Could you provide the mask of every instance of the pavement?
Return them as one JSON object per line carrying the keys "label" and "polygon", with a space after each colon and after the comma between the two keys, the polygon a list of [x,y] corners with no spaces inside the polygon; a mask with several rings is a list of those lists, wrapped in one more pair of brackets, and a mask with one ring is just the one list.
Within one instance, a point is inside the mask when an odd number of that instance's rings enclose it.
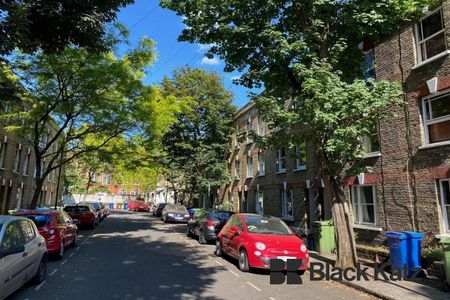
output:
{"label": "pavement", "polygon": [[[425,299],[450,299],[450,293],[443,290],[444,282],[439,282],[435,280],[429,280],[425,278],[408,279],[396,280],[400,278],[394,276],[392,281],[389,273],[385,272],[386,276],[385,278],[379,272],[377,277],[376,274],[375,269],[367,265],[361,267],[367,269],[368,280],[360,280],[362,281],[353,280],[349,281],[341,278],[339,282],[382,299],[392,300],[401,299],[401,300],[408,299],[420,300]],[[335,255],[322,255],[316,252],[310,251],[311,259],[312,262],[327,262],[333,264],[335,261]]]}
{"label": "pavement", "polygon": [[14,300],[49,299],[87,299],[202,299],[214,300],[219,299],[259,299],[276,300],[306,298],[311,299],[377,299],[377,297],[333,281],[311,281],[309,271],[302,278],[304,282],[300,285],[270,285],[269,274],[265,272],[240,273],[236,261],[214,256],[214,245],[200,245],[197,240],[185,237],[185,224],[166,224],[146,213],[135,213],[115,211],[94,230],[83,230],[79,247],[67,249],[65,259],[49,261],[48,276],[45,282],[38,286],[26,285],[9,298]]}

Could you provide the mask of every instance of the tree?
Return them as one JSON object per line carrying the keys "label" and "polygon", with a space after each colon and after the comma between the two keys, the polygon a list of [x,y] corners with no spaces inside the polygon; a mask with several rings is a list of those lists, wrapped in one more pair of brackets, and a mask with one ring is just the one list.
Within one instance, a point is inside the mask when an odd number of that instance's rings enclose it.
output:
{"label": "tree", "polygon": [[178,120],[163,137],[163,143],[165,151],[164,166],[168,170],[166,174],[171,182],[177,181],[179,188],[183,187],[189,195],[189,201],[193,204],[199,194],[219,187],[229,179],[226,165],[223,159],[230,135],[232,131],[232,121],[233,115],[236,110],[231,102],[232,94],[224,89],[220,76],[215,73],[208,73],[204,70],[186,67],[174,71],[172,78],[164,78],[162,85],[163,95],[183,99],[190,109],[186,109],[178,114]]}
{"label": "tree", "polygon": [[[84,49],[76,47],[68,47],[61,53],[48,55],[41,52],[30,55],[16,55],[11,65],[1,64],[2,77],[6,82],[1,84],[7,86],[15,85],[20,87],[13,97],[1,100],[10,104],[11,111],[0,116],[1,120],[9,120],[5,129],[22,135],[28,138],[33,146],[36,160],[36,188],[29,208],[36,207],[45,178],[49,173],[81,155],[96,151],[108,144],[111,140],[125,134],[130,135],[138,134],[149,138],[153,131],[153,123],[146,120],[157,114],[154,110],[155,104],[160,98],[152,87],[145,85],[142,81],[146,68],[152,64],[155,58],[154,42],[144,38],[136,48],[119,57],[111,52],[93,54]],[[85,141],[95,141],[95,143],[85,143]]]}
{"label": "tree", "polygon": [[84,47],[92,51],[107,51],[105,25],[115,20],[118,10],[123,7],[134,2],[134,0],[90,1],[70,1],[66,0],[54,1],[19,0],[0,1],[0,55],[8,55],[16,48],[27,53],[31,53],[39,49],[43,50],[47,53],[62,52],[67,46],[72,45]]}
{"label": "tree", "polygon": [[384,36],[401,28],[404,24],[420,15],[423,7],[436,1],[388,0],[373,1],[361,0],[339,1],[325,0],[286,1],[272,0],[267,1],[255,0],[248,1],[220,0],[162,0],[162,6],[170,9],[183,16],[186,26],[179,40],[213,45],[208,53],[209,58],[216,55],[225,60],[225,71],[239,70],[245,74],[236,82],[247,87],[264,86],[266,91],[255,99],[258,110],[273,126],[286,129],[267,139],[260,139],[260,144],[308,142],[314,148],[320,176],[324,181],[331,204],[337,245],[337,267],[355,266],[357,259],[351,217],[351,208],[340,184],[344,172],[350,167],[350,171],[363,154],[361,138],[375,128],[379,119],[383,117],[390,106],[401,104],[401,87],[394,83],[374,81],[365,82],[361,80],[364,72],[361,68],[363,56],[357,45],[367,37],[375,42]]}

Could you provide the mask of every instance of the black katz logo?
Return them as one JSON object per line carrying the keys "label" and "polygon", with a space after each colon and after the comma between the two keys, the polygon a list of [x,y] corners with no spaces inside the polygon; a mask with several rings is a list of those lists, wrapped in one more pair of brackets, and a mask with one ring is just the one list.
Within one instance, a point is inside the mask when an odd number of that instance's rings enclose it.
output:
{"label": "black katz logo", "polygon": [[287,284],[302,284],[302,279],[298,272],[300,267],[303,263],[303,261],[299,259],[289,259],[285,262],[284,260],[278,259],[270,259],[270,284],[282,284],[286,281]]}

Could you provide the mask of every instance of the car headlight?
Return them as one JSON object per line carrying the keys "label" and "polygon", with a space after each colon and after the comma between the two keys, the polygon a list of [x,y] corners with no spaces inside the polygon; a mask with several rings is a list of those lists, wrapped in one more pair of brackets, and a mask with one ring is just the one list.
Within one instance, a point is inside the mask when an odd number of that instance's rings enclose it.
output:
{"label": "car headlight", "polygon": [[264,245],[262,242],[257,242],[256,241],[255,246],[258,250],[262,250],[261,251],[266,249],[265,243]]}
{"label": "car headlight", "polygon": [[171,213],[169,213],[168,216],[172,217],[175,216]]}
{"label": "car headlight", "polygon": [[190,217],[190,215],[189,214],[185,214],[184,217]]}
{"label": "car headlight", "polygon": [[300,250],[303,252],[307,252],[307,247],[303,244],[300,246]]}

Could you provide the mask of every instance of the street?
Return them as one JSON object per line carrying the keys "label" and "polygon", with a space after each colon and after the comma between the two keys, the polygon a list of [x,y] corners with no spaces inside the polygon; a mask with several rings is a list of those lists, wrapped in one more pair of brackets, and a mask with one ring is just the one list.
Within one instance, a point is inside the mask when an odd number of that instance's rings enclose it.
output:
{"label": "street", "polygon": [[310,282],[308,271],[303,278],[303,285],[269,285],[269,274],[263,272],[249,273],[241,273],[233,260],[213,256],[214,245],[200,245],[196,240],[185,237],[185,224],[165,224],[147,213],[113,212],[96,230],[82,230],[79,247],[68,249],[63,260],[49,260],[46,282],[38,286],[26,285],[13,294],[10,299],[155,299],[266,299],[277,300],[304,297],[311,299],[373,299],[372,297],[335,282]]}

